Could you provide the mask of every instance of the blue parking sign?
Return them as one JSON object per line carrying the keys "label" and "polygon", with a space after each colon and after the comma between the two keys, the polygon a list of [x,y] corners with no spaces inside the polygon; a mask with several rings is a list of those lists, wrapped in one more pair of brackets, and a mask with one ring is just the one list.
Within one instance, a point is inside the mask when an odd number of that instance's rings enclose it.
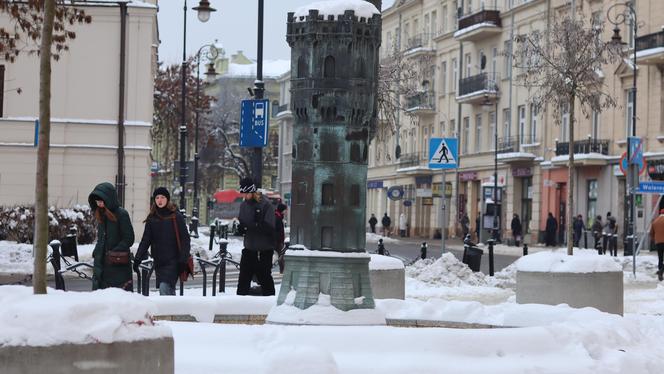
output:
{"label": "blue parking sign", "polygon": [[241,103],[240,141],[240,147],[264,147],[267,145],[269,124],[269,103],[267,99],[259,100],[243,100]]}

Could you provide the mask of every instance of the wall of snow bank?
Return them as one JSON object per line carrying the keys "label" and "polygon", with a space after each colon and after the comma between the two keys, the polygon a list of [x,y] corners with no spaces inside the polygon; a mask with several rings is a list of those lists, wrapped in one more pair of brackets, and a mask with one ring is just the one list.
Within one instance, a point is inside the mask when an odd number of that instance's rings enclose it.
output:
{"label": "wall of snow bank", "polygon": [[622,272],[621,266],[614,261],[611,256],[599,256],[595,250],[576,250],[574,256],[568,256],[566,253],[558,251],[555,252],[551,251],[541,252],[520,258],[517,262],[517,270],[525,272],[587,273],[600,272]]}

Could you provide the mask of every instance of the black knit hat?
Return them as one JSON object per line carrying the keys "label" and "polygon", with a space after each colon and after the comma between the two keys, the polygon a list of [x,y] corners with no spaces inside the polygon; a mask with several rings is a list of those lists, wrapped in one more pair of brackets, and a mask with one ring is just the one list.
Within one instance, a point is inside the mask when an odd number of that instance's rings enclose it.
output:
{"label": "black knit hat", "polygon": [[152,199],[154,200],[157,196],[158,195],[160,195],[165,196],[170,202],[170,194],[166,187],[159,187],[155,189],[152,195]]}
{"label": "black knit hat", "polygon": [[244,193],[251,193],[256,192],[257,189],[255,184],[252,178],[248,177],[244,178],[240,181],[240,187],[239,192]]}

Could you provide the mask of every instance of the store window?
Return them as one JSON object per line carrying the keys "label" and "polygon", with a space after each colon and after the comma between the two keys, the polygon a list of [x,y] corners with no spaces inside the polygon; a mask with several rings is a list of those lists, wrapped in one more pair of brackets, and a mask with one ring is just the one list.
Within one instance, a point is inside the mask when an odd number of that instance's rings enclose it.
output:
{"label": "store window", "polygon": [[528,234],[530,231],[529,229],[532,218],[532,202],[533,192],[532,177],[528,177],[526,178],[522,178],[522,205],[521,220],[524,234]]}
{"label": "store window", "polygon": [[588,222],[592,222],[597,214],[597,208],[598,186],[598,180],[588,180],[588,202],[586,220]]}

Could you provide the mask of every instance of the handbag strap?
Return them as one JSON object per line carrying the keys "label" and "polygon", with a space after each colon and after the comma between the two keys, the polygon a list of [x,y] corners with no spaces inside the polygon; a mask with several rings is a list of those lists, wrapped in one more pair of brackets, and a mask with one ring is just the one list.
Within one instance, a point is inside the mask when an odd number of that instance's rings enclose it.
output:
{"label": "handbag strap", "polygon": [[179,231],[178,226],[176,222],[176,214],[174,213],[171,217],[173,224],[177,243],[178,251],[181,252],[181,245]]}

